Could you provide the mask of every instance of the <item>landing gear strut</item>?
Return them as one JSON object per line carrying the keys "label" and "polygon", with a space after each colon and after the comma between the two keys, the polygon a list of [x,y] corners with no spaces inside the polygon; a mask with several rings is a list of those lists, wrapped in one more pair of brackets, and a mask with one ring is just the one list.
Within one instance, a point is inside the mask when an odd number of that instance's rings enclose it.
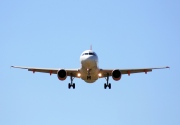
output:
{"label": "landing gear strut", "polygon": [[105,90],[108,86],[109,89],[111,89],[111,83],[109,83],[109,73],[107,73],[107,77],[104,79],[106,79],[106,83],[104,84],[104,88]]}
{"label": "landing gear strut", "polygon": [[68,84],[68,86],[69,90],[72,86],[74,90],[75,88],[75,83],[73,83],[74,77],[73,78],[72,73],[70,77],[71,83]]}

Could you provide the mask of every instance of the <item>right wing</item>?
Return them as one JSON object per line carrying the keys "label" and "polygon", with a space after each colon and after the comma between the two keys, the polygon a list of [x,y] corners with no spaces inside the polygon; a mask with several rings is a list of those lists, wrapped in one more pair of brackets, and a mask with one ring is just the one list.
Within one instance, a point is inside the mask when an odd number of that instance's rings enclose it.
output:
{"label": "right wing", "polygon": [[[169,68],[167,65],[166,67],[162,67],[150,68],[142,68],[128,69],[117,69],[120,70],[121,74],[126,74],[130,75],[132,73],[143,73],[144,72],[145,73],[150,72],[155,69],[162,69]],[[100,69],[100,74],[101,72],[103,77],[107,77],[107,73],[109,76],[112,76],[112,71],[115,69]]]}

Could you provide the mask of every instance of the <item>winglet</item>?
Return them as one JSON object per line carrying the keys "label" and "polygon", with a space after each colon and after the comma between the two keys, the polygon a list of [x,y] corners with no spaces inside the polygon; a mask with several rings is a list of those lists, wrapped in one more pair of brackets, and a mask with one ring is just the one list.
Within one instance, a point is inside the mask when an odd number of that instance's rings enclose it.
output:
{"label": "winglet", "polygon": [[168,66],[165,67],[170,69],[170,67]]}

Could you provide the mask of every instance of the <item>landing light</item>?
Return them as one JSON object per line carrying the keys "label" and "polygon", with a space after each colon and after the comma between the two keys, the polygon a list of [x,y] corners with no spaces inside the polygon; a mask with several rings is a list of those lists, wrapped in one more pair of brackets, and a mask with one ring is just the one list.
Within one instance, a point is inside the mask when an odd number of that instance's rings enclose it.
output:
{"label": "landing light", "polygon": [[79,73],[76,75],[79,77],[82,75]]}
{"label": "landing light", "polygon": [[102,77],[102,74],[100,73],[97,75],[100,77]]}

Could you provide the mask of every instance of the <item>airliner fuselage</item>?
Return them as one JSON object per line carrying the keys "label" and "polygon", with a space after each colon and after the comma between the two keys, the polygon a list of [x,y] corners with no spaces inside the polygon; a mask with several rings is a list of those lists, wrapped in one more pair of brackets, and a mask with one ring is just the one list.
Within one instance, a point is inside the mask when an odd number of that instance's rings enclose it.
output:
{"label": "airliner fuselage", "polygon": [[81,66],[80,70],[81,76],[81,80],[82,78],[85,82],[90,83],[92,83],[96,81],[98,79],[99,75],[98,76],[99,71],[98,64],[98,57],[96,53],[94,51],[90,50],[87,50],[83,52],[80,57]]}
{"label": "airliner fuselage", "polygon": [[72,86],[73,89],[75,89],[75,83],[73,83],[74,78],[80,78],[86,82],[88,83],[92,83],[96,81],[99,78],[104,78],[106,79],[106,83],[104,83],[104,87],[105,89],[107,88],[111,89],[111,83],[109,83],[109,77],[113,77],[111,78],[116,81],[120,80],[122,75],[124,74],[128,74],[130,77],[130,74],[135,73],[140,73],[144,72],[146,75],[148,71],[149,72],[150,72],[155,69],[160,69],[169,68],[168,66],[164,67],[150,68],[144,68],[126,69],[100,69],[98,65],[98,57],[96,53],[91,49],[83,52],[80,56],[80,61],[81,67],[78,69],[72,69],[54,68],[43,68],[33,67],[15,66],[10,66],[14,68],[28,69],[28,71],[32,71],[33,73],[38,72],[45,73],[49,73],[50,75],[55,74],[57,74],[58,79],[62,81],[66,79],[69,75],[70,79],[70,83],[68,85],[69,90]]}

